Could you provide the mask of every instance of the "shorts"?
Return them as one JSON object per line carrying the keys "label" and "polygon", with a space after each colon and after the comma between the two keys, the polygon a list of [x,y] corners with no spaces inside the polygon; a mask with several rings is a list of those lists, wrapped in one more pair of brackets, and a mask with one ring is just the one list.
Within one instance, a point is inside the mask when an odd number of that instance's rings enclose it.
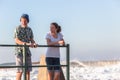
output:
{"label": "shorts", "polygon": [[[23,66],[23,56],[17,55],[15,55],[16,61],[16,66]],[[28,66],[32,66],[31,56],[27,56],[26,59],[26,65]],[[23,72],[23,69],[25,68],[20,68],[22,67],[18,68],[17,67],[17,72]],[[27,67],[26,71],[28,72],[32,71],[32,67]]]}
{"label": "shorts", "polygon": [[[46,57],[46,64],[49,65],[60,65],[60,58],[56,58]],[[47,67],[48,71],[52,71],[52,70],[56,71],[60,71],[60,66],[49,66]]]}

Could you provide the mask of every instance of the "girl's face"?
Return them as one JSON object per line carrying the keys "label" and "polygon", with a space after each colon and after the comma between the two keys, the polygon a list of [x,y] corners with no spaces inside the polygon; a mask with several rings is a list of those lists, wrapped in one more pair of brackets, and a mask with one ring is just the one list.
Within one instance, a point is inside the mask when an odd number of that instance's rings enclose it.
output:
{"label": "girl's face", "polygon": [[21,18],[20,22],[21,20],[21,25],[26,26],[27,26],[28,23],[26,18]]}
{"label": "girl's face", "polygon": [[54,26],[56,25],[51,24],[50,26],[50,30],[52,33],[56,33],[57,31],[56,27]]}

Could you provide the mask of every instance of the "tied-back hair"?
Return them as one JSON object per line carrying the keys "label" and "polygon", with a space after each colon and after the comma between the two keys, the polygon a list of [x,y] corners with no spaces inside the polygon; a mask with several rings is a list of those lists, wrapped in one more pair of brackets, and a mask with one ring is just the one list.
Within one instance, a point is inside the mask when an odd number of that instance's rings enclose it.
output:
{"label": "tied-back hair", "polygon": [[57,30],[57,33],[60,33],[61,31],[61,26],[59,25],[55,22],[54,22],[50,24],[54,25]]}

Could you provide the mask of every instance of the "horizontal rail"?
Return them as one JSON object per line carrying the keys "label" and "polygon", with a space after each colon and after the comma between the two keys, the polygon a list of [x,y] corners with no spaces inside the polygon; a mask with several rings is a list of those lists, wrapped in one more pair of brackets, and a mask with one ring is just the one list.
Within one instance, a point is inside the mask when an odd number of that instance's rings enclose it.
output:
{"label": "horizontal rail", "polygon": [[[28,67],[51,67],[58,66],[65,67],[69,65],[36,65],[34,66],[26,66]],[[0,66],[0,68],[24,68],[25,66]]]}
{"label": "horizontal rail", "polygon": [[37,45],[37,47],[65,47],[66,49],[66,54],[67,52],[66,57],[66,63],[67,61],[66,65],[37,65],[27,66],[26,63],[26,47],[31,47],[28,45],[19,45],[15,44],[17,45],[4,44],[0,44],[0,47],[23,47],[23,60],[24,66],[11,66],[5,65],[7,66],[1,65],[0,64],[0,68],[23,68],[24,70],[23,74],[24,72],[24,78],[23,76],[24,80],[26,80],[26,71],[27,67],[47,67],[52,66],[50,67],[55,66],[59,66],[68,68],[66,69],[67,73],[66,72],[67,78],[67,80],[71,80],[69,79],[70,75],[70,71],[69,73],[70,69],[69,71],[70,67],[69,69],[70,66],[69,61],[70,63],[69,56],[70,58],[69,54],[70,56],[69,51],[69,44],[61,45]]}
{"label": "horizontal rail", "polygon": [[[12,45],[4,44],[0,44],[0,47],[26,47],[24,46],[29,47],[31,46],[27,45]],[[37,45],[37,47],[67,47],[68,44],[64,45]]]}

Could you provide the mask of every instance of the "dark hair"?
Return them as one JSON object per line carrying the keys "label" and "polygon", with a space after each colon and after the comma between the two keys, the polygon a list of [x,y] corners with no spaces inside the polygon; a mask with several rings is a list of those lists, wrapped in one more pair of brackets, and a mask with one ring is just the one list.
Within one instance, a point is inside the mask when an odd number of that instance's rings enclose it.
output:
{"label": "dark hair", "polygon": [[61,32],[61,26],[60,26],[55,22],[54,22],[50,24],[54,25],[57,30],[57,33]]}

